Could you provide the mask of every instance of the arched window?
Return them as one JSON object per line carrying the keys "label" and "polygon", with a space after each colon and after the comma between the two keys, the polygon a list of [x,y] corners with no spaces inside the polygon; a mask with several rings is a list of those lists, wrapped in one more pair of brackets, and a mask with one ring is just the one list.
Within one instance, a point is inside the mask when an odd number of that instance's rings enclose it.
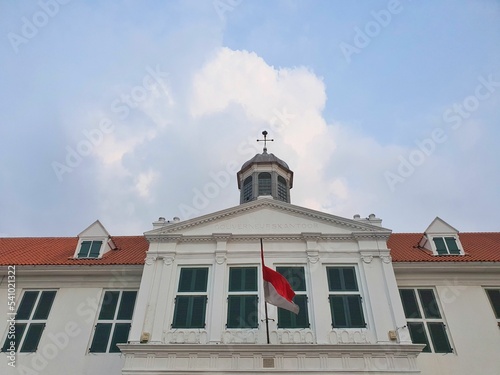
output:
{"label": "arched window", "polygon": [[277,187],[278,199],[286,202],[288,201],[287,192],[287,185],[286,181],[282,176],[278,176],[278,185]]}
{"label": "arched window", "polygon": [[271,188],[271,174],[266,172],[264,172],[259,174],[258,179],[259,195],[272,195]]}
{"label": "arched window", "polygon": [[252,200],[252,182],[253,180],[251,175],[244,180],[243,187],[243,202],[247,202],[251,200]]}

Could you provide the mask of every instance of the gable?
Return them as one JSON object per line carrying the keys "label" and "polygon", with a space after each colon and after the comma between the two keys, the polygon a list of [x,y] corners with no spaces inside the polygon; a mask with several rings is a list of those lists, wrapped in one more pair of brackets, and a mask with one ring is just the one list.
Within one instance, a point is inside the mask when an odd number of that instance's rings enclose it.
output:
{"label": "gable", "polygon": [[79,234],[78,237],[82,238],[89,237],[109,237],[110,235],[106,229],[104,227],[99,220],[96,220],[96,221]]}
{"label": "gable", "polygon": [[453,227],[440,218],[436,217],[425,231],[426,234],[457,234],[458,230]]}
{"label": "gable", "polygon": [[168,225],[145,233],[146,237],[154,237],[160,235],[207,236],[217,233],[229,233],[236,235],[277,234],[281,235],[305,233],[319,233],[335,235],[349,235],[355,232],[379,233],[384,231],[388,234],[389,230],[381,227],[312,210],[271,199],[261,199],[252,202],[183,222]]}

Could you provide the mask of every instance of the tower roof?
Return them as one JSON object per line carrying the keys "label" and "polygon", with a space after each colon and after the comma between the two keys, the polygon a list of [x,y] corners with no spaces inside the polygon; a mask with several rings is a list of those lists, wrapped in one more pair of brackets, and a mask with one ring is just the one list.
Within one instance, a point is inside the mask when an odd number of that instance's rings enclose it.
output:
{"label": "tower roof", "polygon": [[261,163],[273,163],[273,162],[278,164],[282,167],[288,170],[289,170],[289,167],[286,162],[277,157],[273,154],[272,153],[268,154],[265,150],[262,154],[257,154],[252,158],[246,162],[242,165],[241,170],[242,171],[252,164],[257,163],[257,164]]}

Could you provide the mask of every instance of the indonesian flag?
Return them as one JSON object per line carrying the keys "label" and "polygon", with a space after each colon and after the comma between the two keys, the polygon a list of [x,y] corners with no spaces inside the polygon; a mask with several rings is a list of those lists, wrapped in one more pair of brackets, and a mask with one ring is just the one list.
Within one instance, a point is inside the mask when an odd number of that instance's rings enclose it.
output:
{"label": "indonesian flag", "polygon": [[276,271],[268,267],[263,264],[264,291],[266,302],[276,306],[290,311],[296,314],[299,314],[299,306],[295,304],[292,300],[295,294],[285,277]]}

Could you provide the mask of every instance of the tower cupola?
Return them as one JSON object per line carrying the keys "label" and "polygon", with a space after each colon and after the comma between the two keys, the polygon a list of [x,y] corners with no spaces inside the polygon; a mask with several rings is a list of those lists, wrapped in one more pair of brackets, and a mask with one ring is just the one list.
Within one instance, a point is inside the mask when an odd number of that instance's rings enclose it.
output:
{"label": "tower cupola", "polygon": [[268,197],[290,203],[290,190],[293,186],[293,173],[285,162],[274,155],[267,152],[267,142],[274,141],[273,139],[267,139],[267,131],[263,131],[264,140],[258,140],[264,142],[263,153],[257,154],[252,158],[243,164],[240,170],[237,174],[238,187],[240,190],[240,204],[245,203],[263,197]]}

